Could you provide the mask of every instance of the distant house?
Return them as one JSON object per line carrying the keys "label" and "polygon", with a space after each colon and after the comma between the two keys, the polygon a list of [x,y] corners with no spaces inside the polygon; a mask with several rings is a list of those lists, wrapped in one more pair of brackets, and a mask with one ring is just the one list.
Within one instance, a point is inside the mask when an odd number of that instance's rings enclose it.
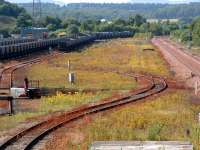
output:
{"label": "distant house", "polygon": [[147,22],[152,23],[156,23],[160,22],[163,23],[169,21],[171,23],[176,23],[180,20],[178,19],[147,19]]}
{"label": "distant house", "polygon": [[21,37],[27,37],[25,38],[29,37],[31,38],[40,39],[47,38],[48,36],[48,29],[46,28],[34,28],[31,27],[27,28],[22,28],[21,31]]}
{"label": "distant house", "polygon": [[108,20],[104,19],[101,19],[101,22],[106,22]]}
{"label": "distant house", "polygon": [[106,19],[102,19],[100,21],[103,23],[113,24],[111,23],[113,22]]}

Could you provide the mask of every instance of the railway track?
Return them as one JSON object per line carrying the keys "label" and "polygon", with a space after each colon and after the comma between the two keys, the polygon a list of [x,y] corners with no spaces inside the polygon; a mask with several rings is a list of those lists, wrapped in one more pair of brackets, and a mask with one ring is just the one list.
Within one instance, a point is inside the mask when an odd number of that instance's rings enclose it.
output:
{"label": "railway track", "polygon": [[182,50],[176,45],[171,44],[169,41],[164,38],[154,38],[153,41],[154,44],[160,48],[164,50],[165,50],[165,54],[167,52],[170,57],[172,57],[182,64],[186,68],[192,73],[195,75],[199,76],[200,74],[200,61],[196,58],[194,56],[190,55]]}
{"label": "railway track", "polygon": [[51,119],[41,122],[21,132],[6,140],[0,147],[1,150],[28,150],[32,149],[48,135],[57,129],[60,128],[69,123],[82,118],[82,117],[103,111],[129,103],[137,101],[143,99],[161,92],[167,88],[167,84],[166,84],[165,80],[159,77],[145,76],[140,76],[137,78],[145,78],[142,80],[147,80],[148,84],[147,86],[137,90],[133,94],[129,94],[120,98],[108,101],[97,103],[99,104],[88,105],[84,107],[80,107],[71,111],[63,113],[62,115],[52,117]]}
{"label": "railway track", "polygon": [[13,83],[12,84],[13,80],[13,73],[18,69],[23,68],[30,65],[37,63],[38,63],[47,59],[49,59],[57,56],[61,54],[59,53],[54,53],[49,55],[48,55],[44,57],[35,58],[35,59],[26,60],[22,62],[8,66],[7,66],[0,70],[0,90],[5,90],[5,89],[9,90],[12,87]]}

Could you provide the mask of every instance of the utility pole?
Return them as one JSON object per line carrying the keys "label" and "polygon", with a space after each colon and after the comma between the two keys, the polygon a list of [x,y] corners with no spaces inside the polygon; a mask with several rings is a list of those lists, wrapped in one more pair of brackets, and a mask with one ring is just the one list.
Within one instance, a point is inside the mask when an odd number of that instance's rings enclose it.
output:
{"label": "utility pole", "polygon": [[33,0],[33,8],[32,13],[33,23],[33,27],[37,26],[37,21],[41,18],[42,14],[42,5],[41,0]]}

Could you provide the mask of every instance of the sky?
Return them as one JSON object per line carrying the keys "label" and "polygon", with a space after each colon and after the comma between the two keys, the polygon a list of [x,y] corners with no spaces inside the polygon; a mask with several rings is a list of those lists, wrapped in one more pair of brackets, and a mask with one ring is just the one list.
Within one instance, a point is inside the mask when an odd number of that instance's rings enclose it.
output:
{"label": "sky", "polygon": [[[196,2],[200,2],[200,0],[40,0],[43,2],[52,2],[60,4],[75,3],[85,2],[96,3],[126,3],[130,2],[141,3],[181,3]],[[30,2],[33,0],[6,0],[8,1],[16,3],[23,3]]]}

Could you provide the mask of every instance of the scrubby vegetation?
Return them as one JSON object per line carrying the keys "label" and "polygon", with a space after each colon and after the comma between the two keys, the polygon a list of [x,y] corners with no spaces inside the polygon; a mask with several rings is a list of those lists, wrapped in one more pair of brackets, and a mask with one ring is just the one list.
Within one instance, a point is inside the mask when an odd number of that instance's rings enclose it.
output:
{"label": "scrubby vegetation", "polygon": [[192,23],[193,24],[186,24],[182,26],[183,27],[178,30],[176,30],[171,33],[172,38],[174,38],[186,44],[188,44],[189,48],[191,48],[191,46],[200,46],[200,18],[195,19]]}
{"label": "scrubby vegetation", "polygon": [[[66,53],[63,57],[53,59],[46,63],[35,65],[28,70],[28,75],[30,79],[36,80],[40,81],[41,86],[46,87],[63,87],[83,89],[92,88],[102,89],[121,90],[130,89],[136,86],[134,79],[123,75],[123,73],[130,72],[136,71],[137,72],[145,72],[162,75],[168,76],[169,74],[165,63],[162,59],[158,51],[151,45],[147,42],[142,42],[138,39],[139,40],[132,38],[128,39],[121,39],[113,40],[108,42],[96,44],[85,49],[81,52]],[[76,82],[74,86],[72,86],[68,83],[67,78],[68,73],[67,64],[68,60],[71,60],[71,71],[75,73],[76,77]],[[148,51],[142,50],[146,48],[155,49],[152,51]],[[116,73],[116,71],[122,73],[122,74]]]}
{"label": "scrubby vegetation", "polygon": [[132,53],[132,59],[131,57],[130,65],[131,65],[133,70],[138,72],[147,72],[153,74],[161,75],[165,76],[169,76],[169,71],[164,60],[162,58],[159,52],[157,51],[156,51],[155,47],[148,43],[149,42],[145,42],[142,40],[135,40],[134,46],[136,46],[133,48],[137,50]]}
{"label": "scrubby vegetation", "polygon": [[4,35],[4,37],[9,37],[11,33],[19,33],[20,28],[23,27],[31,26],[32,24],[32,20],[30,16],[26,11],[24,8],[18,6],[18,5],[7,2],[3,0],[0,0],[0,34]]}
{"label": "scrubby vegetation", "polygon": [[110,97],[111,93],[107,92],[103,92],[99,93],[93,94],[90,93],[86,94],[82,93],[78,93],[71,95],[65,95],[61,93],[57,93],[57,95],[50,97],[43,97],[38,105],[36,110],[28,112],[25,112],[17,113],[11,117],[12,116],[0,116],[0,131],[16,127],[18,124],[31,119],[32,119],[32,121],[36,120],[33,118],[37,116],[47,115],[54,112],[59,111],[66,111],[71,109],[74,107],[80,106],[81,104],[85,104],[92,103],[96,101],[100,100],[107,97]]}
{"label": "scrubby vegetation", "polygon": [[[168,94],[159,97],[152,101],[148,101],[134,105],[115,111],[111,113],[97,115],[94,120],[87,125],[83,127],[79,127],[75,129],[66,131],[65,135],[71,135],[75,134],[77,136],[70,136],[70,138],[66,138],[66,136],[62,136],[58,139],[59,144],[57,145],[55,140],[52,140],[54,144],[50,144],[51,149],[61,149],[65,148],[74,150],[77,149],[85,150],[89,148],[89,147],[93,141],[118,140],[116,141],[133,140],[137,140],[141,141],[146,140],[155,141],[170,140],[191,141],[194,145],[197,150],[199,147],[199,134],[200,129],[198,125],[198,114],[200,107],[196,105],[190,104],[190,94],[184,91],[175,91]],[[78,141],[76,137],[80,135],[82,137]]]}
{"label": "scrubby vegetation", "polygon": [[25,9],[23,8],[18,7],[16,4],[12,4],[3,0],[0,0],[0,15],[9,16],[17,18],[20,14],[25,12]]}
{"label": "scrubby vegetation", "polygon": [[83,104],[86,104],[93,103],[101,99],[111,96],[111,93],[109,92],[100,92],[95,94],[89,93],[86,94],[82,93],[77,93],[70,95],[65,95],[61,93],[57,93],[57,95],[56,96],[48,97],[44,97],[40,106],[40,111],[47,113],[53,112],[61,110],[69,110],[73,108],[74,107],[79,106]]}

